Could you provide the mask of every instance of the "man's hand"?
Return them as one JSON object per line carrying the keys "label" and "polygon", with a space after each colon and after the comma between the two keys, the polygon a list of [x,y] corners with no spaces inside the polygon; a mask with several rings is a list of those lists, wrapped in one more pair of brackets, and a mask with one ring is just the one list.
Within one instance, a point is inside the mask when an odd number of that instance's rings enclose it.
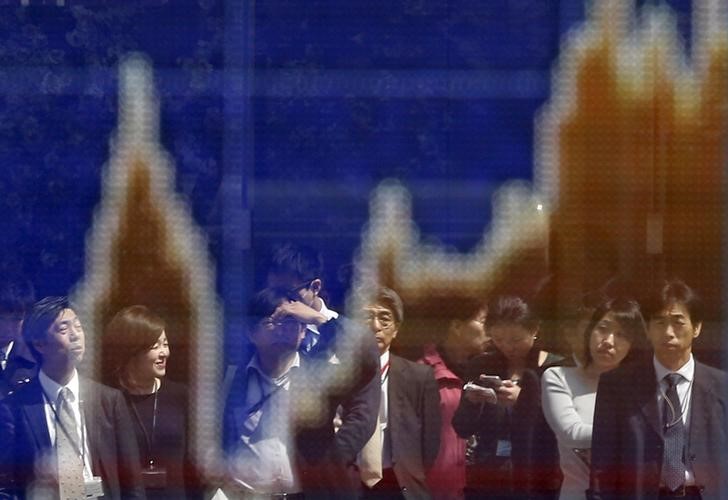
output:
{"label": "man's hand", "polygon": [[286,317],[291,317],[304,324],[313,324],[318,326],[326,322],[327,318],[321,313],[299,301],[289,301],[278,306],[271,316],[272,321],[278,321]]}

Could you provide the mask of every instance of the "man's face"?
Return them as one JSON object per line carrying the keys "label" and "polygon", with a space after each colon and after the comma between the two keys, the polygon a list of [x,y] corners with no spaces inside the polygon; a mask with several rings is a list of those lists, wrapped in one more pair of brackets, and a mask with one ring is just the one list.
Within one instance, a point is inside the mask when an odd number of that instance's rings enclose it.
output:
{"label": "man's face", "polygon": [[0,314],[0,347],[4,347],[6,344],[19,338],[21,333],[24,317],[23,313],[19,312],[8,312],[2,311]]}
{"label": "man's face", "polygon": [[82,360],[85,350],[85,338],[83,329],[80,321],[75,312],[71,309],[64,309],[58,316],[48,329],[44,339],[34,341],[35,348],[42,354],[43,364],[66,364],[70,363],[77,364]]}
{"label": "man's face", "polygon": [[699,336],[702,324],[693,324],[689,312],[683,303],[673,302],[664,309],[650,319],[648,330],[648,337],[658,358],[662,356],[673,357],[690,353],[693,339]]}
{"label": "man's face", "polygon": [[287,290],[292,297],[296,297],[305,304],[310,307],[314,307],[314,302],[317,297],[321,287],[321,279],[316,279],[303,281],[292,274],[286,273],[281,274],[277,273],[269,273],[267,277],[267,286],[273,288],[279,288]]}
{"label": "man's face", "polygon": [[302,323],[291,317],[284,317],[274,321],[270,318],[266,318],[260,321],[253,329],[250,335],[250,339],[258,351],[266,354],[271,353],[284,354],[293,353],[298,350],[305,335],[306,326]]}
{"label": "man's face", "polygon": [[392,342],[397,335],[399,326],[395,319],[396,317],[392,310],[387,307],[380,304],[374,304],[364,308],[363,312],[370,330],[375,336],[380,355],[389,350]]}

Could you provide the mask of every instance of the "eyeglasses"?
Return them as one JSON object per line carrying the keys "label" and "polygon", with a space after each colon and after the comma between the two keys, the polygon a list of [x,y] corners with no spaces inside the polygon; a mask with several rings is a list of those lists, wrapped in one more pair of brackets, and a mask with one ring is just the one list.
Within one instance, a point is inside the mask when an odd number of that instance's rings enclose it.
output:
{"label": "eyeglasses", "polygon": [[364,318],[366,322],[371,323],[377,320],[382,328],[388,328],[394,324],[394,319],[391,313],[387,312],[379,311],[364,311]]}
{"label": "eyeglasses", "polygon": [[274,321],[270,318],[267,318],[261,321],[261,325],[265,328],[269,330],[279,329],[289,329],[287,330],[297,329],[303,324],[296,319],[289,317]]}
{"label": "eyeglasses", "polygon": [[311,285],[314,280],[312,279],[288,289],[287,294],[296,296],[295,295],[300,291],[304,289],[308,289]]}

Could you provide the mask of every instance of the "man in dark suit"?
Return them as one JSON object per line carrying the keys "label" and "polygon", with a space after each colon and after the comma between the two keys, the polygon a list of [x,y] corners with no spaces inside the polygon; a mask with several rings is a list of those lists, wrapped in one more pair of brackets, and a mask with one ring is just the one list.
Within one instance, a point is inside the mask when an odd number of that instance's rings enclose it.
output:
{"label": "man in dark suit", "polygon": [[[323,258],[319,251],[307,246],[287,243],[274,250],[269,266],[267,278],[267,286],[285,289],[291,298],[306,305],[321,314],[328,321],[327,326],[321,329],[315,324],[307,324],[304,338],[298,350],[303,357],[325,360],[348,356],[342,351],[356,339],[345,338],[358,330],[350,323],[345,329],[341,325],[348,322],[326,304],[321,295],[323,288]],[[357,455],[374,431],[380,401],[379,366],[378,353],[368,337],[360,348],[360,355],[349,356],[357,376],[347,396],[341,403],[340,417],[341,423],[337,433],[338,448],[347,464],[353,466]]]}
{"label": "man in dark suit", "polygon": [[590,497],[596,499],[622,499],[627,498],[668,499],[679,498],[728,499],[728,476],[725,455],[728,451],[728,374],[705,365],[695,360],[692,354],[692,342],[700,334],[703,318],[699,300],[693,290],[681,281],[673,281],[665,284],[647,304],[646,311],[649,316],[648,336],[655,353],[602,375],[598,389],[593,428]]}
{"label": "man in dark suit", "polygon": [[33,288],[29,281],[21,278],[13,278],[3,277],[0,281],[0,400],[23,384],[29,382],[37,373],[37,363],[21,336],[22,327],[26,312],[31,307],[34,300]]}
{"label": "man in dark suit", "polygon": [[76,314],[63,297],[48,297],[35,304],[25,320],[22,335],[40,363],[39,375],[0,402],[0,495],[12,498],[50,498],[73,499],[103,496],[111,499],[144,498],[139,465],[139,455],[127,407],[120,392],[79,376],[76,367],[85,352],[85,339],[83,329]]}
{"label": "man in dark suit", "polygon": [[382,399],[379,416],[380,429],[377,429],[361,453],[359,463],[365,498],[430,498],[430,492],[426,484],[426,475],[436,458],[439,450],[440,426],[439,390],[432,369],[428,366],[415,363],[390,353],[390,347],[398,332],[403,319],[403,305],[399,296],[392,289],[380,288],[364,311],[370,330],[374,334],[380,352],[381,382]]}

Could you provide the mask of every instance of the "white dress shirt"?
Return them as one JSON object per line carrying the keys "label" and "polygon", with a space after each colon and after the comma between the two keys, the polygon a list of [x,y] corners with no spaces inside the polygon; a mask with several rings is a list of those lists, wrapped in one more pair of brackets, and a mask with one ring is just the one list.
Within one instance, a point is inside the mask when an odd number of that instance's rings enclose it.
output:
{"label": "white dress shirt", "polygon": [[240,485],[256,493],[267,494],[300,493],[301,489],[300,481],[295,467],[294,444],[290,403],[290,376],[300,365],[300,355],[296,353],[293,361],[284,374],[276,378],[272,378],[265,374],[260,367],[257,355],[253,357],[246,367],[248,373],[245,404],[249,413],[245,422],[245,428],[239,439],[239,446],[231,465],[231,475]]}
{"label": "white dress shirt", "polygon": [[0,366],[4,371],[7,365],[7,361],[12,350],[14,343],[14,341],[10,341],[8,344],[1,348],[4,354],[4,359],[0,362]]}
{"label": "white dress shirt", "polygon": [[[91,458],[88,443],[88,435],[85,424],[85,418],[82,411],[83,402],[81,398],[78,372],[74,368],[74,372],[69,382],[65,385],[70,391],[73,397],[71,401],[69,401],[76,423],[77,436],[81,436],[84,444],[84,451],[82,456],[84,467],[83,475],[85,480],[90,480],[94,477],[91,468]],[[43,393],[45,402],[44,406],[47,426],[51,443],[55,447],[58,422],[56,416],[56,404],[60,391],[64,387],[46,375],[42,368],[39,372],[39,380]]]}
{"label": "white dress shirt", "polygon": [[390,352],[387,351],[380,356],[381,382],[380,427],[382,434],[382,468],[392,468],[392,462],[391,437],[389,434],[388,421],[388,385],[390,369],[389,367],[390,361]]}

